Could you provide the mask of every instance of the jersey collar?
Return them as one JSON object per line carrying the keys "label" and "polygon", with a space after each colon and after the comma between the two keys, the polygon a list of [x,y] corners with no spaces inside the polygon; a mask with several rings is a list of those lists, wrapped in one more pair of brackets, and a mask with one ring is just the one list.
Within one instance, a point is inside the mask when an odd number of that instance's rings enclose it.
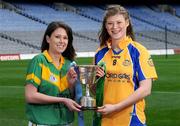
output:
{"label": "jersey collar", "polygon": [[[118,45],[121,50],[125,49],[132,41],[132,39],[130,37],[127,37],[123,38],[121,41],[120,39],[119,45]],[[112,45],[112,40],[110,39],[108,39],[107,44],[108,48],[110,49]]]}
{"label": "jersey collar", "polygon": [[[52,63],[53,61],[47,50],[45,50],[44,52],[43,50],[43,55],[46,57],[47,61]],[[59,59],[60,63],[63,64],[64,64],[64,57],[61,55]]]}

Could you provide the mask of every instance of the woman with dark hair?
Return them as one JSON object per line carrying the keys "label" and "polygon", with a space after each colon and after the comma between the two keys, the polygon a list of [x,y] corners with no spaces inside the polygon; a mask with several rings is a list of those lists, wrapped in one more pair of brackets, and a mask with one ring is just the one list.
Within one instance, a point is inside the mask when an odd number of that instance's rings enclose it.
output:
{"label": "woman with dark hair", "polygon": [[42,43],[41,49],[41,53],[33,58],[30,63],[27,70],[25,90],[25,96],[27,104],[26,105],[26,114],[28,118],[29,122],[29,126],[47,126],[51,125],[62,126],[71,126],[74,119],[74,115],[73,111],[80,111],[80,105],[75,102],[72,98],[73,96],[72,91],[74,87],[77,76],[76,72],[72,69],[70,64],[74,59],[75,55],[75,51],[72,43],[73,41],[72,31],[69,26],[61,22],[51,22],[48,26],[45,32]]}
{"label": "woman with dark hair", "polygon": [[146,119],[144,111],[145,107],[145,103],[144,98],[151,93],[152,80],[157,78],[157,74],[150,55],[145,47],[135,41],[135,39],[131,22],[130,17],[127,10],[123,7],[119,5],[110,5],[107,9],[103,21],[102,28],[99,34],[100,46],[97,50],[95,57],[95,64],[104,67],[97,67],[97,76],[101,77],[97,83],[96,88],[96,97],[98,109],[94,116],[94,120],[93,122],[94,126],[146,126]]}
{"label": "woman with dark hair", "polygon": [[53,32],[58,28],[60,27],[64,29],[65,30],[68,37],[68,44],[66,49],[62,52],[62,56],[63,56],[70,60],[71,61],[73,61],[75,57],[76,53],[75,55],[75,50],[72,44],[73,40],[72,29],[67,25],[61,22],[54,22],[50,23],[45,32],[42,43],[41,48],[41,52],[42,52],[49,49],[49,43],[47,41],[46,37],[51,35],[52,33]]}

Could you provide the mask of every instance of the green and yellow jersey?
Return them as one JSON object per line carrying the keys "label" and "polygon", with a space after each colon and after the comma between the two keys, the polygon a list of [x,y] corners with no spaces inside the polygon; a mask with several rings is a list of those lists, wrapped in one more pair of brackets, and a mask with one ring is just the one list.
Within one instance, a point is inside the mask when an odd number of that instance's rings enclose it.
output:
{"label": "green and yellow jersey", "polygon": [[[95,57],[95,64],[98,64],[100,62],[104,62],[106,65],[106,75],[104,83],[104,91],[103,104],[114,104],[118,103],[122,101],[132,94],[138,87],[140,81],[150,78],[155,79],[157,79],[157,76],[155,68],[153,64],[153,62],[146,48],[140,44],[134,41],[133,42],[131,38],[127,37],[126,36],[119,44],[119,48],[122,49],[118,52],[114,51],[111,47],[111,43],[110,39],[107,43],[107,46],[102,47],[97,50]],[[113,113],[111,114],[106,116],[102,116],[101,126],[144,126],[145,124],[146,118],[144,113],[145,107],[145,103],[144,99],[137,103],[119,112]]]}
{"label": "green and yellow jersey", "polygon": [[[31,61],[27,70],[27,74],[25,83],[34,85],[37,88],[38,92],[51,96],[62,97],[71,98],[71,96],[70,92],[68,88],[68,84],[66,75],[71,63],[70,61],[62,56],[60,58],[61,60],[60,65],[58,68],[53,64],[52,59],[46,50],[42,53],[34,57]],[[27,103],[26,106],[26,113],[28,120],[36,124],[53,125],[62,124],[62,125],[71,123],[74,119],[74,113],[70,111],[69,110],[65,105],[61,103],[47,104],[37,104]]]}

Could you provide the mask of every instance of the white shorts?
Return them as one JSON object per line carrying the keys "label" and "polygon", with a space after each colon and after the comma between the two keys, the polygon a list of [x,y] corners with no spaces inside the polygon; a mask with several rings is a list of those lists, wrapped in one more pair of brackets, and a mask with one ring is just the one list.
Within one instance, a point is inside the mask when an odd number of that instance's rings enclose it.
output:
{"label": "white shorts", "polygon": [[[29,120],[28,126],[49,126],[47,125],[43,125],[35,124],[30,121]],[[73,123],[69,123],[71,124],[63,125],[59,125],[62,126],[73,126]]]}

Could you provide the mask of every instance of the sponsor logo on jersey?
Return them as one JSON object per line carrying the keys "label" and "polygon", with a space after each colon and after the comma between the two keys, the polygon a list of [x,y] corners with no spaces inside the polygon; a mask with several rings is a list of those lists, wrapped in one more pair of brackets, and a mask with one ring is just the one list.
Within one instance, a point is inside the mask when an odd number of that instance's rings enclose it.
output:
{"label": "sponsor logo on jersey", "polygon": [[130,80],[130,75],[129,75],[125,73],[115,74],[117,73],[107,73],[106,76],[108,78],[116,79],[115,78],[121,79],[125,79]]}

